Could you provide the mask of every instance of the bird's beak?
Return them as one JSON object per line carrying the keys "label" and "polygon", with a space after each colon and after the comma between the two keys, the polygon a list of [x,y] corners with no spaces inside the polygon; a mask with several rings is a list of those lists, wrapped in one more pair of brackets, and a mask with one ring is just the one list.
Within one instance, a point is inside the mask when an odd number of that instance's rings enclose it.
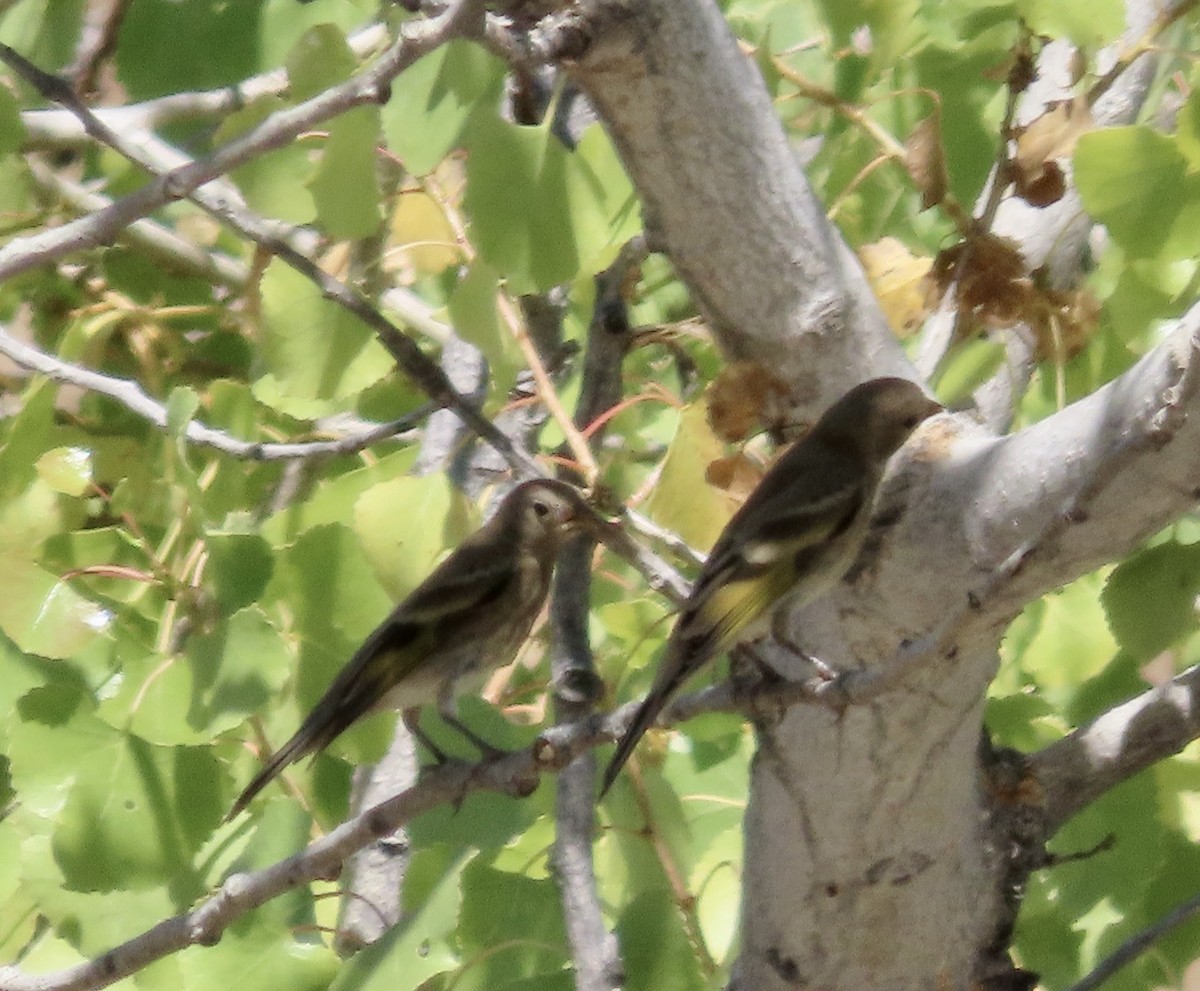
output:
{"label": "bird's beak", "polygon": [[588,532],[598,537],[603,528],[603,522],[599,516],[589,508],[585,507],[572,511],[564,524],[564,528],[570,533]]}

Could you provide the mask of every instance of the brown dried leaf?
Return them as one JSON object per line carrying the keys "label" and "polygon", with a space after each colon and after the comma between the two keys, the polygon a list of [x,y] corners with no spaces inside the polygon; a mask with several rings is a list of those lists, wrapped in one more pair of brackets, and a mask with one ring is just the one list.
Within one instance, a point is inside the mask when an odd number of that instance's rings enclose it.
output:
{"label": "brown dried leaf", "polygon": [[730,456],[719,458],[709,463],[705,473],[705,480],[711,485],[724,491],[740,503],[744,502],[758,484],[765,472],[764,467],[749,458],[742,451]]}
{"label": "brown dried leaf", "polygon": [[908,337],[924,319],[928,312],[925,280],[932,267],[932,259],[922,256],[913,256],[898,239],[886,237],[875,243],[863,245],[858,252],[868,278],[893,332],[901,339]]}
{"label": "brown dried leaf", "polygon": [[954,277],[959,279],[957,295],[963,329],[969,331],[980,323],[991,326],[1009,326],[1021,320],[1033,320],[1036,304],[1036,292],[1031,278],[1027,275],[1024,260],[1016,243],[1010,239],[988,234],[972,236],[970,241],[959,243],[941,252],[935,260],[931,278],[938,287],[939,296],[944,295]]}
{"label": "brown dried leaf", "polygon": [[739,442],[757,429],[774,426],[787,409],[788,386],[761,363],[748,361],[732,363],[724,367],[710,387],[707,394],[708,420],[713,432],[725,442]]}
{"label": "brown dried leaf", "polygon": [[1061,192],[1052,196],[1055,186],[1062,181],[1061,170],[1054,164],[1053,169],[1059,171],[1057,179],[1047,179],[1047,173],[1055,159],[1070,157],[1080,136],[1095,127],[1090,108],[1083,97],[1078,96],[1071,100],[1058,102],[1024,128],[1015,129],[1016,148],[1013,160],[1015,172],[1014,180],[1019,194],[1034,205],[1045,205],[1061,197]]}
{"label": "brown dried leaf", "polygon": [[935,112],[921,121],[914,127],[905,144],[906,153],[905,166],[915,185],[921,193],[922,210],[942,202],[947,192],[948,182],[945,159],[941,138],[939,115]]}
{"label": "brown dried leaf", "polygon": [[1019,171],[1015,173],[1014,188],[1017,195],[1032,206],[1042,208],[1060,200],[1066,191],[1065,177],[1060,166],[1054,161],[1049,161],[1044,164],[1040,175],[1028,182]]}

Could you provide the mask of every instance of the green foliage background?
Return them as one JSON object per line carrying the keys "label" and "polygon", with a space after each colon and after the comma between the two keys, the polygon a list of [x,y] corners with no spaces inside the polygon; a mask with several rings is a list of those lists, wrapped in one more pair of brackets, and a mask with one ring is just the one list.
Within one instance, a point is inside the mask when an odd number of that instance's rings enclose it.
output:
{"label": "green foliage background", "polygon": [[[226,808],[257,765],[247,743],[284,741],[361,638],[480,516],[441,476],[410,477],[416,447],[397,441],[327,462],[286,508],[269,509],[284,467],[234,459],[182,439],[192,418],[255,441],[311,436],[316,419],[346,410],[374,420],[400,416],[424,401],[365,328],[278,261],[229,300],[205,281],[120,245],[0,284],[0,319],[59,357],[138,382],[170,410],[169,430],[157,430],[112,400],[5,370],[0,425],[0,786],[0,960],[39,974],[91,956],[192,905],[230,874],[282,859],[346,815],[350,765],[380,755],[389,720],[373,720],[286,775],[291,791],[275,786],[237,823],[221,824]],[[493,377],[485,411],[499,412],[522,362],[494,308],[497,295],[569,287],[568,337],[581,343],[591,314],[593,276],[640,225],[635,195],[603,130],[593,126],[571,153],[544,127],[517,127],[499,118],[505,67],[473,45],[451,43],[398,78],[386,106],[357,110],[230,176],[252,209],[347,240],[385,231],[384,266],[487,354]],[[893,164],[859,175],[879,152],[870,135],[833,111],[800,98],[767,56],[774,53],[903,140],[939,97],[952,193],[974,202],[995,159],[1005,90],[997,81],[1023,17],[1037,32],[1078,42],[1090,60],[1123,26],[1116,0],[808,3],[736,0],[723,5],[739,36],[757,47],[767,83],[796,136],[824,136],[808,173],[854,247],[892,236],[926,257],[950,243],[954,226],[938,209],[924,212],[905,172]],[[291,893],[239,921],[216,947],[191,949],[143,970],[128,983],[144,988],[567,989],[570,963],[551,867],[553,779],[526,802],[481,795],[415,823],[405,924],[347,963],[331,950],[336,884]],[[601,895],[622,943],[630,990],[723,987],[736,947],[742,815],[752,740],[739,719],[710,716],[649,740],[637,789],[624,779],[601,809],[596,853]],[[1031,605],[1010,629],[988,719],[1000,743],[1035,749],[1145,687],[1144,664],[1170,672],[1196,662],[1200,528],[1185,519],[1135,555]],[[1021,410],[1021,424],[1040,418],[1124,371],[1195,298],[1200,234],[1200,97],[1185,99],[1173,135],[1142,125],[1086,134],[1073,159],[1085,205],[1111,235],[1088,282],[1102,306],[1095,332],[1069,360],[1044,364]],[[1193,748],[1113,791],[1062,831],[1055,848],[1068,854],[1116,834],[1112,851],[1042,872],[1028,890],[1017,945],[1022,962],[1058,989],[1200,886],[1200,768]],[[376,12],[368,0],[148,1],[131,4],[113,60],[128,101],[221,86],[285,65],[292,88],[221,119],[176,122],[166,136],[196,156],[359,68],[345,36]],[[699,546],[713,539],[729,506],[715,495],[696,513],[700,452],[726,453],[707,427],[698,393],[681,389],[672,352],[654,345],[634,352],[624,370],[629,405],[611,423],[604,478],[623,497],[641,489],[667,461],[648,508]],[[668,624],[666,606],[614,559],[603,559],[594,591],[592,639],[613,702],[644,692]],[[64,204],[32,183],[20,153],[27,140],[18,111],[41,103],[11,77],[0,91],[0,199],[6,235],[22,235],[65,216]],[[24,0],[0,16],[0,38],[51,71],[70,61],[84,6],[77,0]],[[1175,986],[1200,945],[1200,923],[1190,923],[1114,979],[1111,990]],[[660,259],[650,261],[632,308],[635,322],[666,325],[693,315],[685,292]],[[88,148],[60,167],[119,196],[145,180],[112,152]],[[247,261],[251,252],[184,201],[157,218]],[[545,690],[545,667],[517,669],[504,700],[534,703]],[[681,346],[706,382],[722,364],[707,340],[686,335]],[[534,734],[467,702],[464,711],[515,746]],[[964,390],[979,373],[966,346],[943,374],[943,389]],[[1192,62],[1165,61],[1156,96],[1195,85]],[[1194,19],[1167,39],[1176,52],[1194,48]],[[468,232],[457,245],[437,189]],[[542,433],[546,451],[562,440],[551,424]],[[560,391],[570,406],[579,382],[568,377]]]}

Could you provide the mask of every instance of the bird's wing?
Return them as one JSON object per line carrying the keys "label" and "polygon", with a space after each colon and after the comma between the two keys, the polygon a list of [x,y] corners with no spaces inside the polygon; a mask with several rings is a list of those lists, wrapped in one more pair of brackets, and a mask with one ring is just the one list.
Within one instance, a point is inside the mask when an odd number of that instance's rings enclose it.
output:
{"label": "bird's wing", "polygon": [[516,556],[496,546],[496,542],[468,540],[438,567],[367,638],[334,679],[295,734],[272,757],[234,803],[228,818],[234,817],[285,766],[323,748],[374,707],[436,650],[454,626],[471,625],[483,636],[494,625],[512,620],[504,611],[491,609],[489,605],[502,598],[516,577]]}
{"label": "bird's wing", "polygon": [[470,615],[477,610],[486,610],[490,604],[501,598],[518,577],[519,561],[515,547],[501,544],[495,540],[475,542],[468,539],[454,553],[443,561],[397,608],[392,619],[415,623],[435,623],[455,615]]}
{"label": "bird's wing", "polygon": [[714,655],[732,647],[741,632],[795,586],[809,570],[822,566],[817,557],[857,520],[871,491],[872,479],[851,459],[823,458],[821,472],[806,471],[793,460],[788,485],[761,485],[732,519],[717,542],[670,637],[654,683],[617,746],[604,775],[601,794],[606,793],[639,740],[684,681]]}
{"label": "bird's wing", "polygon": [[688,660],[680,680],[711,656],[728,648],[744,628],[804,577],[816,556],[859,518],[869,494],[869,479],[851,463],[833,462],[821,476],[805,475],[755,505],[745,504],[712,551],[676,629],[675,637],[687,645]]}
{"label": "bird's wing", "polygon": [[483,639],[491,627],[511,620],[511,616],[490,607],[505,596],[516,576],[514,555],[498,553],[492,548],[464,544],[428,576],[366,639],[337,676],[308,720],[313,720],[328,701],[349,719],[324,727],[328,734],[318,746],[324,746],[404,680],[451,636],[456,641],[467,639],[464,628],[470,627],[476,636]]}

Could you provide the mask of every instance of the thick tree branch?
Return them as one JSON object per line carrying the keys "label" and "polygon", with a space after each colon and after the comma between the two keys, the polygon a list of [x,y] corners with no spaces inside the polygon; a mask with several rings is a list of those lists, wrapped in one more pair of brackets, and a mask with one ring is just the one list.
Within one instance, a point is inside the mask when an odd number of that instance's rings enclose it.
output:
{"label": "thick tree branch", "polygon": [[534,45],[555,34],[572,59],[565,66],[601,116],[643,201],[648,237],[671,258],[727,357],[760,360],[791,386],[793,403],[806,409],[825,404],[865,378],[882,374],[913,374],[854,257],[810,189],[752,59],[741,51],[717,4],[651,0],[636,4],[600,0],[576,5],[573,12],[528,41]]}
{"label": "thick tree branch", "polygon": [[1200,735],[1200,667],[1192,667],[1169,681],[1105,713],[1029,758],[1032,772],[1044,790],[1047,837],[1113,787],[1161,759],[1176,754]]}

